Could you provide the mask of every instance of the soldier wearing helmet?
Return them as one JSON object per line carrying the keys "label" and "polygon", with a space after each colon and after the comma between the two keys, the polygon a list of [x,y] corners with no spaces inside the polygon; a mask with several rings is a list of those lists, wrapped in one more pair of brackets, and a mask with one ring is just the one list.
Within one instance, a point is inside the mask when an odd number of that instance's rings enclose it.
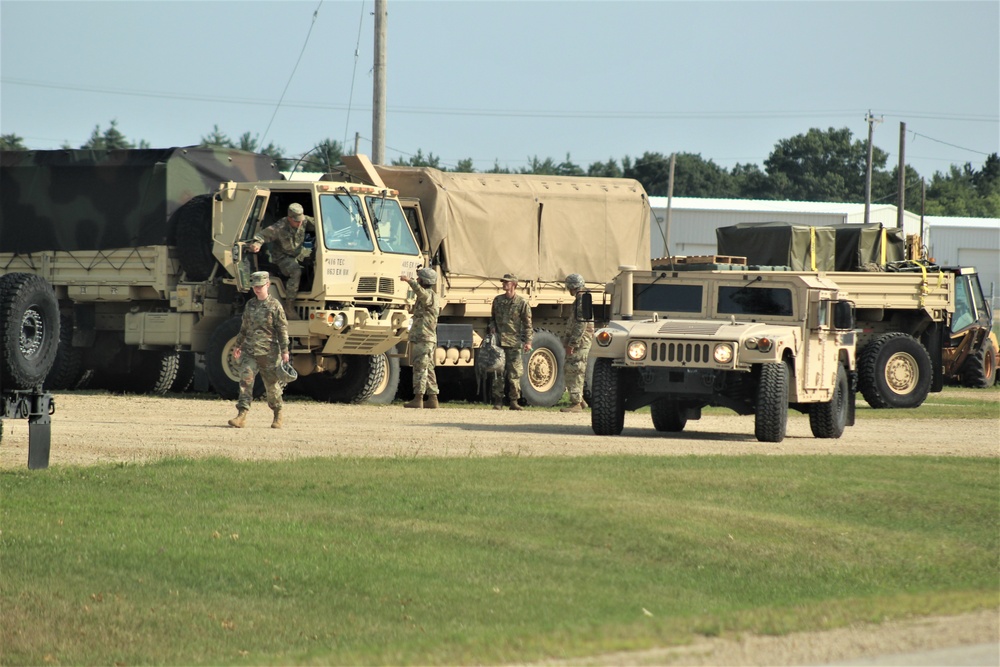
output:
{"label": "soldier wearing helmet", "polygon": [[269,294],[270,277],[266,270],[252,273],[250,281],[255,297],[247,302],[243,315],[241,329],[235,340],[232,353],[234,360],[241,365],[239,397],[237,403],[238,415],[227,423],[232,427],[243,428],[253,397],[253,387],[257,373],[263,378],[268,406],[272,409],[274,417],[271,428],[282,428],[282,384],[277,369],[279,363],[288,363],[290,358],[286,316],[280,303]]}
{"label": "soldier wearing helmet", "polygon": [[583,393],[588,357],[591,346],[594,329],[592,323],[584,319],[582,309],[582,295],[586,292],[584,279],[579,273],[572,273],[565,278],[565,287],[575,299],[567,323],[567,333],[564,340],[566,354],[565,367],[566,386],[569,393],[569,406],[561,409],[561,412],[581,412],[584,406]]}
{"label": "soldier wearing helmet", "polygon": [[299,264],[311,255],[311,250],[304,246],[306,231],[315,232],[315,223],[313,218],[305,215],[303,207],[300,203],[291,203],[288,208],[288,216],[258,232],[247,249],[253,252],[258,252],[264,243],[270,243],[271,260],[288,279],[285,285],[286,296],[284,306],[286,317],[290,319],[297,319],[294,309],[294,303],[298,295],[303,267]]}
{"label": "soldier wearing helmet", "polygon": [[502,409],[505,379],[508,386],[509,405],[511,410],[523,410],[519,402],[520,396],[520,383],[523,372],[522,352],[530,352],[533,332],[531,307],[524,298],[516,294],[518,280],[516,275],[508,273],[503,276],[501,280],[504,292],[493,299],[487,333],[498,333],[499,342],[505,358],[504,373],[493,384],[493,409],[498,410]]}
{"label": "soldier wearing helmet", "polygon": [[414,398],[403,405],[407,408],[425,408],[434,409],[439,407],[438,396],[439,390],[436,380],[434,354],[437,347],[436,327],[440,310],[440,299],[434,290],[437,280],[437,273],[432,269],[424,267],[418,270],[416,280],[404,274],[400,276],[400,280],[408,283],[416,296],[412,312],[412,322],[409,334],[409,338],[413,371],[413,384]]}

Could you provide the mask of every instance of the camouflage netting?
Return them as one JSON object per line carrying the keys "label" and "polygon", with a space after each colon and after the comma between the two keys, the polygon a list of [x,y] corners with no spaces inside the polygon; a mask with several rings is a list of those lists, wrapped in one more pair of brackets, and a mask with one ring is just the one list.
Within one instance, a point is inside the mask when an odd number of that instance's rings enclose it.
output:
{"label": "camouflage netting", "polygon": [[97,151],[86,150],[0,151],[0,252],[27,253],[49,250],[77,251],[176,244],[170,218],[176,210],[194,196],[213,192],[225,181],[283,180],[271,157],[230,149],[189,147],[180,148]]}

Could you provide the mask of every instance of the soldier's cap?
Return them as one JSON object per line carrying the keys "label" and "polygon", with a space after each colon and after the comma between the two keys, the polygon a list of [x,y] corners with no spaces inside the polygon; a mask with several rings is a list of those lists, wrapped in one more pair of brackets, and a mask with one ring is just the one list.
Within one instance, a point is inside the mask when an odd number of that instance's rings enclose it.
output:
{"label": "soldier's cap", "polygon": [[425,285],[432,286],[436,284],[437,280],[437,273],[432,269],[424,267],[418,270],[417,275],[418,280]]}
{"label": "soldier's cap", "polygon": [[291,203],[288,208],[288,214],[290,218],[300,221],[304,220],[304,210],[301,204],[297,203]]}
{"label": "soldier's cap", "polygon": [[502,282],[511,282],[518,283],[518,279],[516,275],[511,273],[506,273],[502,278]]}
{"label": "soldier's cap", "polygon": [[266,285],[269,281],[269,273],[266,271],[259,271],[251,274],[250,281],[251,286],[254,287]]}

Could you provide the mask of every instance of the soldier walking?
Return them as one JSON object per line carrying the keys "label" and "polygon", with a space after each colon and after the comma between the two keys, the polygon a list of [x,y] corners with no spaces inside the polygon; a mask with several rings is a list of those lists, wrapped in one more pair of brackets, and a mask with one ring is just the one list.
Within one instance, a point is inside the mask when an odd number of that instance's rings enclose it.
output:
{"label": "soldier walking", "polygon": [[568,323],[568,331],[564,343],[566,353],[565,368],[566,385],[569,393],[569,406],[561,409],[561,412],[574,413],[583,411],[583,391],[585,380],[588,356],[591,347],[594,330],[593,323],[584,319],[582,296],[586,292],[584,278],[579,274],[575,273],[567,276],[564,285],[571,295],[575,297]]}
{"label": "soldier walking", "polygon": [[437,346],[436,328],[440,309],[440,300],[434,289],[437,279],[437,273],[429,268],[422,268],[417,271],[417,280],[405,275],[400,276],[401,281],[407,282],[416,295],[412,313],[413,319],[409,335],[413,373],[413,383],[414,399],[404,404],[405,408],[425,408],[434,409],[439,407],[438,397],[439,391],[436,379],[434,354]]}
{"label": "soldier walking", "polygon": [[264,243],[270,242],[271,261],[288,279],[285,284],[286,297],[284,307],[287,319],[299,319],[294,310],[294,303],[297,298],[302,274],[301,262],[310,256],[311,250],[304,245],[306,231],[315,231],[315,222],[313,218],[305,215],[302,205],[298,203],[292,203],[288,208],[288,216],[258,232],[249,248],[254,253],[258,252]]}
{"label": "soldier walking", "polygon": [[520,383],[523,372],[522,352],[530,352],[533,334],[531,309],[526,300],[515,293],[519,282],[515,274],[506,273],[502,279],[504,293],[494,298],[487,333],[499,333],[499,343],[504,354],[505,360],[503,376],[493,383],[493,410],[502,410],[505,379],[508,387],[508,396],[511,410],[523,410],[519,402],[520,396]]}
{"label": "soldier walking", "polygon": [[243,315],[241,329],[235,340],[232,357],[238,362],[242,361],[242,369],[240,373],[240,391],[237,403],[238,415],[227,423],[232,427],[243,428],[253,397],[253,387],[258,371],[264,382],[267,404],[272,409],[274,417],[271,428],[282,428],[282,387],[276,369],[279,363],[289,361],[289,341],[285,314],[279,302],[269,294],[270,280],[266,270],[251,274],[251,285],[256,298],[247,302]]}

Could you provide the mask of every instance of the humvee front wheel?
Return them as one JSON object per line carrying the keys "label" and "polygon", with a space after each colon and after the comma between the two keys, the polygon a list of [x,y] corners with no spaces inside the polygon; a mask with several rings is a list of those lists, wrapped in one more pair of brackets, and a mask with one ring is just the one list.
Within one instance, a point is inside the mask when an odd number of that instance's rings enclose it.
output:
{"label": "humvee front wheel", "polygon": [[812,404],[809,410],[810,427],[814,436],[818,438],[840,438],[846,427],[848,419],[849,391],[849,385],[847,372],[843,365],[838,365],[836,385],[833,396],[829,402]]}
{"label": "humvee front wheel", "polygon": [[762,442],[781,442],[786,435],[788,411],[789,379],[790,373],[787,364],[783,361],[776,363],[764,363],[761,367],[755,416],[755,437]]}
{"label": "humvee front wheel", "polygon": [[624,397],[620,370],[612,366],[612,360],[608,358],[600,358],[595,361],[593,379],[591,409],[592,430],[598,435],[618,435],[622,432],[624,423]]}
{"label": "humvee front wheel", "polygon": [[858,371],[859,375],[858,382],[859,389],[868,404],[873,408],[915,408],[920,406],[927,397],[931,384],[931,360],[928,352],[917,340],[902,332],[891,332],[877,337],[863,347],[859,355]]}
{"label": "humvee front wheel", "polygon": [[651,415],[654,427],[658,432],[680,432],[685,428],[687,420],[687,415],[686,410],[679,405],[677,401],[663,398],[652,403],[650,407]]}

